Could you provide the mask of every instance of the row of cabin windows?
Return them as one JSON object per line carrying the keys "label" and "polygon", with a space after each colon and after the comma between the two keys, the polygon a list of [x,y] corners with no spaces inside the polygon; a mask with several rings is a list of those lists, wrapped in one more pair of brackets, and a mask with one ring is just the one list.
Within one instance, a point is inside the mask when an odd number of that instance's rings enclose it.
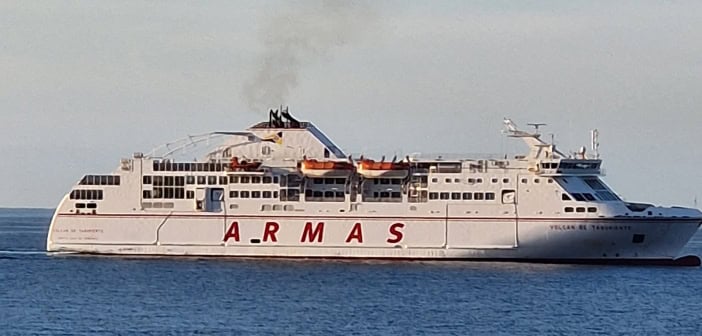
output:
{"label": "row of cabin windows", "polygon": [[580,213],[584,213],[586,212],[591,213],[595,213],[597,212],[597,208],[593,207],[587,207],[589,208],[581,207],[575,207],[577,208],[569,207],[565,207],[564,210],[567,213],[574,213],[572,212]]}
{"label": "row of cabin windows", "polygon": [[[469,178],[465,181],[469,184],[478,184],[483,183],[483,179],[481,178]],[[459,178],[445,178],[443,183],[461,183],[461,179]],[[433,183],[438,183],[439,179],[435,177],[430,181]]]}
{"label": "row of cabin windows", "polygon": [[329,184],[344,185],[346,181],[346,179],[342,178],[314,178],[313,180],[313,184]]}
{"label": "row of cabin windows", "polygon": [[256,184],[261,184],[259,183],[268,184],[279,184],[279,176],[230,176],[229,181],[230,183],[235,184],[239,183],[244,184],[249,184],[247,183]]}
{"label": "row of cabin windows", "polygon": [[233,190],[229,192],[229,198],[262,198],[266,199],[277,198],[279,197],[279,191],[253,191],[243,190],[239,191]]}
{"label": "row of cabin windows", "polygon": [[95,203],[76,203],[75,206],[75,208],[80,209],[97,209],[97,204]]}
{"label": "row of cabin windows", "polygon": [[144,190],[142,195],[144,199],[194,199],[194,191],[190,190],[186,191],[184,187],[153,187],[153,190]]}
{"label": "row of cabin windows", "polygon": [[224,185],[228,184],[227,176],[153,176],[145,175],[143,178],[143,184],[147,185],[151,184],[155,186],[181,186],[198,184],[199,185],[218,185],[216,184]]}
{"label": "row of cabin windows", "polygon": [[[467,180],[466,178],[466,183],[471,184],[480,184],[484,182],[482,178],[468,178]],[[445,178],[443,183],[461,183],[462,181],[461,179],[457,178]],[[500,179],[498,178],[494,178],[494,177],[490,179],[490,182],[494,184],[500,183]],[[504,184],[508,184],[510,183],[510,179],[508,178],[502,178],[501,181]],[[438,183],[439,179],[435,177],[436,178],[432,178],[432,183]],[[537,178],[535,182],[535,183],[539,183]],[[527,183],[523,179],[523,183]]]}
{"label": "row of cabin windows", "polygon": [[78,184],[82,185],[120,185],[120,176],[116,175],[85,175]]}
{"label": "row of cabin windows", "polygon": [[307,189],[309,190],[305,190],[305,197],[308,198],[344,198],[344,192],[340,191],[327,191],[311,190]]}
{"label": "row of cabin windows", "polygon": [[400,179],[374,179],[374,184],[379,185],[377,184],[386,185],[400,185],[402,184],[402,180]]}
{"label": "row of cabin windows", "polygon": [[225,171],[229,164],[225,163],[177,163],[169,161],[153,161],[153,171],[219,171]]}
{"label": "row of cabin windows", "polygon": [[[534,178],[533,181],[534,184],[539,184],[541,181],[542,180],[538,178]],[[522,178],[521,181],[522,184],[527,184],[529,180],[526,178]],[[554,180],[549,178],[548,180],[547,178],[547,183],[549,183],[549,184],[554,182]]]}
{"label": "row of cabin windows", "polygon": [[495,200],[495,192],[462,192],[429,192],[429,200]]}
{"label": "row of cabin windows", "polygon": [[69,197],[72,200],[102,200],[103,198],[103,190],[72,190]]}
{"label": "row of cabin windows", "polygon": [[[597,191],[596,196],[590,193],[571,193],[572,197],[577,201],[585,202],[588,201],[597,201],[598,199],[604,201],[616,201],[621,199],[609,191]],[[562,195],[562,200],[567,201],[572,201],[571,197],[568,194],[564,193]]]}
{"label": "row of cabin windows", "polygon": [[376,198],[402,198],[402,196],[400,192],[393,192],[386,191],[382,192],[373,192],[373,197]]}

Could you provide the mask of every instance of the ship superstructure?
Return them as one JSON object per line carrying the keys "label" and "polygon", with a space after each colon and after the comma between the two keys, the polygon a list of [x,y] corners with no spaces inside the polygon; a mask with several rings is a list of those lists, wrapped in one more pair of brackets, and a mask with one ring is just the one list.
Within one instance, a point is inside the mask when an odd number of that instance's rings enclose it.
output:
{"label": "ship superstructure", "polygon": [[[506,135],[524,140],[529,150],[525,155],[460,158],[415,155],[387,160],[349,157],[312,123],[298,121],[285,110],[269,112],[269,119],[241,132],[216,132],[191,137],[121,161],[113,174],[84,176],[62,200],[53,218],[47,241],[47,251],[111,254],[279,257],[442,259],[463,259],[562,262],[665,262],[674,260],[702,222],[702,212],[694,209],[625,202],[602,180],[600,155],[587,156],[584,149],[573,155],[563,155],[554,144],[545,143],[537,132],[520,131],[512,121],[505,119]],[[222,141],[198,160],[174,160],[175,153],[217,139]]]}

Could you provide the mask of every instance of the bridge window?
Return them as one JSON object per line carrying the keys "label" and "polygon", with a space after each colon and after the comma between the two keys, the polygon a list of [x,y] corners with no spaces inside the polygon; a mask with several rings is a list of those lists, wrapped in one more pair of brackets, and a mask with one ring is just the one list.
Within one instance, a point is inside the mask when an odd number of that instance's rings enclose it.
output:
{"label": "bridge window", "polygon": [[81,180],[78,185],[120,185],[120,176],[114,175],[85,175]]}
{"label": "bridge window", "polygon": [[562,200],[565,201],[570,201],[572,200],[568,194],[564,193],[562,193]]}
{"label": "bridge window", "polygon": [[586,201],[584,197],[585,196],[581,196],[583,195],[579,193],[572,193],[572,196],[578,201]]}
{"label": "bridge window", "polygon": [[588,201],[594,201],[596,200],[594,196],[592,194],[588,193],[584,193],[582,194],[584,198]]}
{"label": "bridge window", "polygon": [[73,190],[70,194],[70,199],[75,200],[102,200],[103,198],[103,190]]}
{"label": "bridge window", "polygon": [[620,200],[619,197],[612,193],[608,191],[599,191],[596,193],[599,198],[604,201],[616,201]]}
{"label": "bridge window", "polygon": [[594,190],[607,190],[606,186],[597,178],[583,178],[583,180],[588,186]]}

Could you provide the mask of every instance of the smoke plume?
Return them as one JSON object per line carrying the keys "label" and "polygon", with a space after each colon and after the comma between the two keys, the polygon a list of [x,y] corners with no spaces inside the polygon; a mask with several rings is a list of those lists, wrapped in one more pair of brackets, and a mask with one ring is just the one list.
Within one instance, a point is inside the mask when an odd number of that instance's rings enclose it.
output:
{"label": "smoke plume", "polygon": [[249,109],[259,113],[264,112],[270,107],[286,104],[290,91],[296,87],[301,70],[307,65],[327,58],[334,48],[345,45],[355,40],[369,30],[376,18],[367,2],[350,1],[318,0],[297,2],[293,6],[282,10],[264,23],[261,29],[263,44],[263,52],[258,69],[244,83],[242,95]]}

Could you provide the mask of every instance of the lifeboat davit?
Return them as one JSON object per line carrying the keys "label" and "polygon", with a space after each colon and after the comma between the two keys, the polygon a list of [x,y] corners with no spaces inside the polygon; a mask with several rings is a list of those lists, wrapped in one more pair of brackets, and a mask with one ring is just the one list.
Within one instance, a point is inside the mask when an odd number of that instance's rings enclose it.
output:
{"label": "lifeboat davit", "polygon": [[355,168],[353,164],[349,162],[331,161],[321,161],[313,159],[305,159],[300,164],[300,168],[303,175],[310,177],[348,177],[353,172]]}
{"label": "lifeboat davit", "polygon": [[377,162],[373,160],[366,159],[359,161],[357,171],[360,175],[366,178],[404,178],[408,176],[409,164],[405,162]]}
{"label": "lifeboat davit", "polygon": [[261,162],[242,160],[241,161],[236,157],[231,158],[230,167],[233,171],[253,171],[258,170],[262,163]]}

